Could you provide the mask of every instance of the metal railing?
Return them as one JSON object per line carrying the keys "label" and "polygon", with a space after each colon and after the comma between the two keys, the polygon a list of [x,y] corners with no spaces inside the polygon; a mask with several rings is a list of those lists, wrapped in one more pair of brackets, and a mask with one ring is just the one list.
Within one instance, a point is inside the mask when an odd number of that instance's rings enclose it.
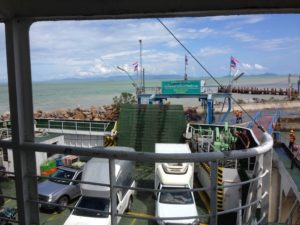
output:
{"label": "metal railing", "polygon": [[80,131],[86,131],[90,133],[95,132],[106,132],[111,122],[90,122],[86,121],[82,122],[78,121],[70,121],[52,120],[48,120],[48,128],[47,126],[48,131],[52,131],[50,130],[53,129],[60,130],[62,134],[66,130],[76,131],[74,132],[77,133]]}
{"label": "metal railing", "polygon": [[252,129],[252,126],[253,128],[255,121],[256,123],[261,116],[262,116],[262,112],[260,111],[256,113],[254,117],[254,120],[251,120],[247,126],[247,128]]}
{"label": "metal railing", "polygon": [[[270,175],[273,140],[269,134],[264,133],[263,139],[260,146],[242,150],[235,150],[227,152],[206,152],[187,154],[158,154],[143,152],[127,152],[115,150],[113,151],[109,151],[103,148],[92,149],[86,148],[58,146],[34,143],[23,143],[20,147],[27,151],[52,152],[63,154],[69,154],[104,158],[108,158],[110,171],[109,175],[111,181],[110,185],[111,199],[112,202],[109,214],[111,217],[113,225],[117,224],[117,216],[126,217],[139,219],[156,220],[154,221],[167,219],[170,220],[202,218],[206,217],[209,218],[210,224],[213,225],[217,224],[218,216],[232,212],[238,212],[242,209],[251,215],[260,204],[262,215],[267,215],[268,211],[268,192]],[[184,217],[180,218],[176,217],[170,218],[160,218],[156,217],[146,218],[144,216],[123,214],[116,213],[116,204],[117,200],[115,194],[117,189],[123,188],[132,189],[139,191],[161,192],[157,189],[150,189],[137,187],[135,188],[119,186],[115,184],[116,179],[114,175],[115,159],[126,160],[130,160],[138,162],[196,162],[210,162],[211,168],[211,186],[209,187],[191,189],[191,191],[199,191],[210,190],[210,206],[211,210],[209,214],[200,215],[196,217]],[[219,161],[233,159],[239,159],[248,158],[251,157],[257,157],[261,160],[256,160],[258,170],[255,172],[250,180],[234,184],[218,186],[217,181],[217,168]],[[262,195],[250,200],[245,204],[239,207],[220,212],[217,211],[217,190],[237,186],[241,186],[252,182],[256,192],[260,187],[262,190]],[[266,224],[266,219],[262,218],[256,219],[262,224]],[[31,202],[42,203],[36,199],[30,199]],[[244,224],[250,224],[251,221],[244,221]],[[91,184],[104,185],[106,184],[93,183]],[[75,207],[68,206],[68,208],[74,209]],[[255,218],[251,217],[249,218],[252,220]]]}
{"label": "metal railing", "polygon": [[11,136],[11,129],[9,128],[0,128],[0,139],[10,138]]}
{"label": "metal railing", "polygon": [[278,110],[276,110],[275,114],[274,114],[270,123],[268,126],[268,133],[271,134],[273,133],[274,127],[275,124],[280,116],[280,111]]}

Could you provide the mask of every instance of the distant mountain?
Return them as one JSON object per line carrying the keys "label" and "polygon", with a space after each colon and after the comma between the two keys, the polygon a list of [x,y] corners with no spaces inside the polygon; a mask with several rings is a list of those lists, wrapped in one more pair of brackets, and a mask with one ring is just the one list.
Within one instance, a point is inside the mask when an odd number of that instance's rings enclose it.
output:
{"label": "distant mountain", "polygon": [[[90,77],[74,78],[58,79],[43,81],[34,81],[34,83],[73,83],[87,81],[112,81],[117,80],[115,81],[122,80],[129,80],[129,77],[124,74],[124,75],[111,76],[105,77]],[[184,76],[183,75],[173,74],[153,75],[147,75],[146,73],[145,78],[147,80],[182,80]],[[267,73],[251,75],[253,74],[245,74],[244,76],[260,77],[261,76],[288,76],[286,75],[282,75],[274,73],[269,72]],[[188,76],[188,79],[192,80],[193,79],[202,79],[206,80],[211,78],[207,76],[203,76],[203,74],[199,74],[199,76]],[[214,75],[215,79],[224,78],[229,78],[229,75],[222,76],[218,75]],[[131,77],[135,80],[136,80],[136,74]],[[7,84],[7,82],[0,82],[0,84]]]}
{"label": "distant mountain", "polygon": [[[46,83],[44,82],[51,83],[55,83],[60,82],[64,83],[90,81],[103,81],[107,80],[108,81],[128,80],[130,79],[128,76],[124,75],[120,76],[119,74],[118,76],[100,77],[94,77],[76,78],[59,79],[44,81],[39,81],[34,83]],[[183,79],[183,75],[177,75],[171,74],[169,75],[146,75],[145,78],[147,80],[155,80],[174,79]],[[132,76],[133,79],[136,80],[136,76]]]}
{"label": "distant mountain", "polygon": [[255,75],[251,75],[254,76],[282,76],[280,75],[275,73],[267,72],[266,73]]}

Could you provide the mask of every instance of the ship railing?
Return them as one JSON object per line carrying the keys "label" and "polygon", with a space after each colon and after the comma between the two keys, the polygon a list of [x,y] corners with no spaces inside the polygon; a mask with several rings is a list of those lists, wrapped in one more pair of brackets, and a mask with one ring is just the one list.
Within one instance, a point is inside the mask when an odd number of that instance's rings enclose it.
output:
{"label": "ship railing", "polygon": [[[265,132],[260,146],[247,149],[235,150],[224,152],[200,152],[189,154],[158,154],[146,152],[130,152],[115,150],[108,150],[104,148],[92,148],[68,147],[60,145],[51,145],[29,142],[21,143],[19,147],[28,152],[48,152],[62,154],[67,154],[105,158],[109,159],[109,170],[111,205],[110,212],[98,212],[110,214],[112,220],[111,224],[117,225],[117,217],[125,217],[146,220],[151,220],[155,221],[166,220],[193,219],[209,218],[209,225],[214,225],[218,224],[218,216],[232,212],[236,212],[240,215],[243,210],[243,224],[251,224],[256,217],[255,214],[257,208],[260,207],[262,217],[255,219],[260,224],[267,224],[269,198],[270,174],[272,163],[272,151],[273,141],[271,136]],[[140,191],[149,191],[153,193],[161,192],[157,189],[150,189],[138,187],[134,188],[121,186],[116,186],[115,169],[115,160],[129,160],[137,162],[145,162],[149,163],[162,162],[192,162],[196,163],[205,162],[209,162],[211,167],[210,178],[210,187],[195,188],[190,191],[205,191],[210,192],[210,213],[191,217],[183,217],[161,218],[153,216],[143,216],[132,214],[122,214],[118,213],[116,207],[117,201],[116,196],[117,190],[125,188]],[[218,185],[217,179],[218,175],[218,169],[219,162],[226,160],[245,159],[243,158],[256,157],[256,165],[252,175],[251,179],[238,183],[222,185]],[[248,198],[245,204],[238,207],[229,209],[222,211],[218,211],[217,202],[217,198],[218,190],[238,186],[240,187],[246,184],[250,184]],[[27,189],[31,192],[27,194],[30,206],[29,211],[33,213],[38,211],[38,204],[43,202],[39,201],[37,195],[32,194],[33,190]],[[26,177],[32,185],[37,185],[37,176],[32,173],[28,173]],[[0,141],[0,145],[14,149],[12,142],[6,141]],[[109,186],[106,184],[94,183],[103,186]],[[67,206],[67,208],[74,209],[75,207]],[[80,184],[85,182],[78,181]],[[262,193],[259,196],[258,192]]]}
{"label": "ship railing", "polygon": [[11,126],[11,121],[9,120],[5,120],[7,121],[0,121],[0,128],[10,128]]}
{"label": "ship railing", "polygon": [[275,127],[275,125],[277,121],[280,116],[280,110],[276,110],[275,114],[274,114],[270,123],[268,126],[268,133],[271,134],[272,134]]}
{"label": "ship railing", "polygon": [[252,129],[254,125],[254,122],[255,124],[262,115],[262,112],[260,111],[256,113],[253,119],[254,120],[251,120],[247,126],[247,128]]}
{"label": "ship railing", "polygon": [[[212,146],[212,145],[214,138],[214,134],[213,130],[206,129],[200,128],[196,128],[188,124],[186,132],[186,137],[191,137],[192,143],[198,144],[200,148],[203,149],[205,144],[207,144],[207,149],[204,150],[210,151],[210,149]],[[198,150],[198,147],[197,148]]]}
{"label": "ship railing", "polygon": [[84,121],[73,121],[53,120],[48,120],[48,124],[47,131],[49,132],[53,130],[57,131],[58,129],[61,133],[65,133],[67,131],[74,131],[76,135],[77,134],[83,132],[87,132],[90,134],[93,132],[108,132],[108,128],[111,122],[102,122],[90,121],[92,122]]}
{"label": "ship railing", "polygon": [[141,88],[137,88],[137,93],[141,93],[146,94],[146,93],[150,94],[149,93],[153,94],[153,93],[157,94],[161,94],[161,87],[139,87]]}
{"label": "ship railing", "polygon": [[200,127],[199,128],[192,126],[194,125],[190,123],[187,125],[186,132],[186,138],[190,139],[191,138],[195,138],[201,136],[201,137],[204,136],[213,138],[213,132],[214,134],[213,130],[209,129],[204,129]]}
{"label": "ship railing", "polygon": [[11,128],[0,128],[0,139],[4,139],[12,137],[11,136]]}

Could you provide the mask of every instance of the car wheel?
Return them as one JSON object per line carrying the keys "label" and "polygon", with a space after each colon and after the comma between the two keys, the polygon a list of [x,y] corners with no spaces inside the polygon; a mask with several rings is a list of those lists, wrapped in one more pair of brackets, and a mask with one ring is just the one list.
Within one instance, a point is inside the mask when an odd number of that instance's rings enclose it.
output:
{"label": "car wheel", "polygon": [[66,207],[68,204],[69,200],[67,196],[62,196],[62,198],[61,196],[57,202],[57,204],[61,205],[59,206],[58,206],[57,210],[59,211],[57,212],[62,212]]}
{"label": "car wheel", "polygon": [[131,196],[130,196],[127,207],[126,211],[129,212],[132,210],[133,201],[133,197]]}

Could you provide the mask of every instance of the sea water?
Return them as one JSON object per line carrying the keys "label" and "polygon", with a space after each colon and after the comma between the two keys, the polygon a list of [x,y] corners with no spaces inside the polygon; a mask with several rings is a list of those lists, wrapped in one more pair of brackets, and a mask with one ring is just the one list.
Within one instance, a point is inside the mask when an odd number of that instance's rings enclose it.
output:
{"label": "sea water", "polygon": [[[119,81],[94,81],[90,80],[88,81],[69,81],[60,82],[58,81],[33,83],[32,87],[33,89],[33,99],[34,111],[38,110],[49,111],[60,109],[73,109],[77,107],[88,108],[92,106],[99,106],[113,104],[113,97],[118,96],[123,92],[131,93],[135,95],[135,90],[130,81],[125,80]],[[0,84],[0,114],[9,111],[8,88],[8,84]],[[157,86],[159,81],[152,81],[147,84]]]}
{"label": "sea water", "polygon": [[[77,107],[88,108],[95,105],[96,107],[113,103],[113,97],[118,96],[123,92],[128,92],[135,95],[135,89],[129,80],[80,80],[78,81],[57,81],[33,83],[33,97],[34,111],[38,110],[49,111],[60,109],[73,109]],[[266,87],[287,88],[287,76],[244,76],[238,82],[233,84],[236,86],[240,86],[257,87],[261,88]],[[8,88],[8,84],[0,84],[0,114],[9,111]],[[186,106],[195,106],[199,105],[198,99],[167,99],[172,103],[182,104]],[[145,82],[147,87],[161,87],[161,80],[150,80]],[[223,85],[228,85],[230,79],[226,78],[216,78]],[[214,86],[218,85],[211,79],[207,79],[207,85]],[[269,99],[272,96],[268,96]]]}

